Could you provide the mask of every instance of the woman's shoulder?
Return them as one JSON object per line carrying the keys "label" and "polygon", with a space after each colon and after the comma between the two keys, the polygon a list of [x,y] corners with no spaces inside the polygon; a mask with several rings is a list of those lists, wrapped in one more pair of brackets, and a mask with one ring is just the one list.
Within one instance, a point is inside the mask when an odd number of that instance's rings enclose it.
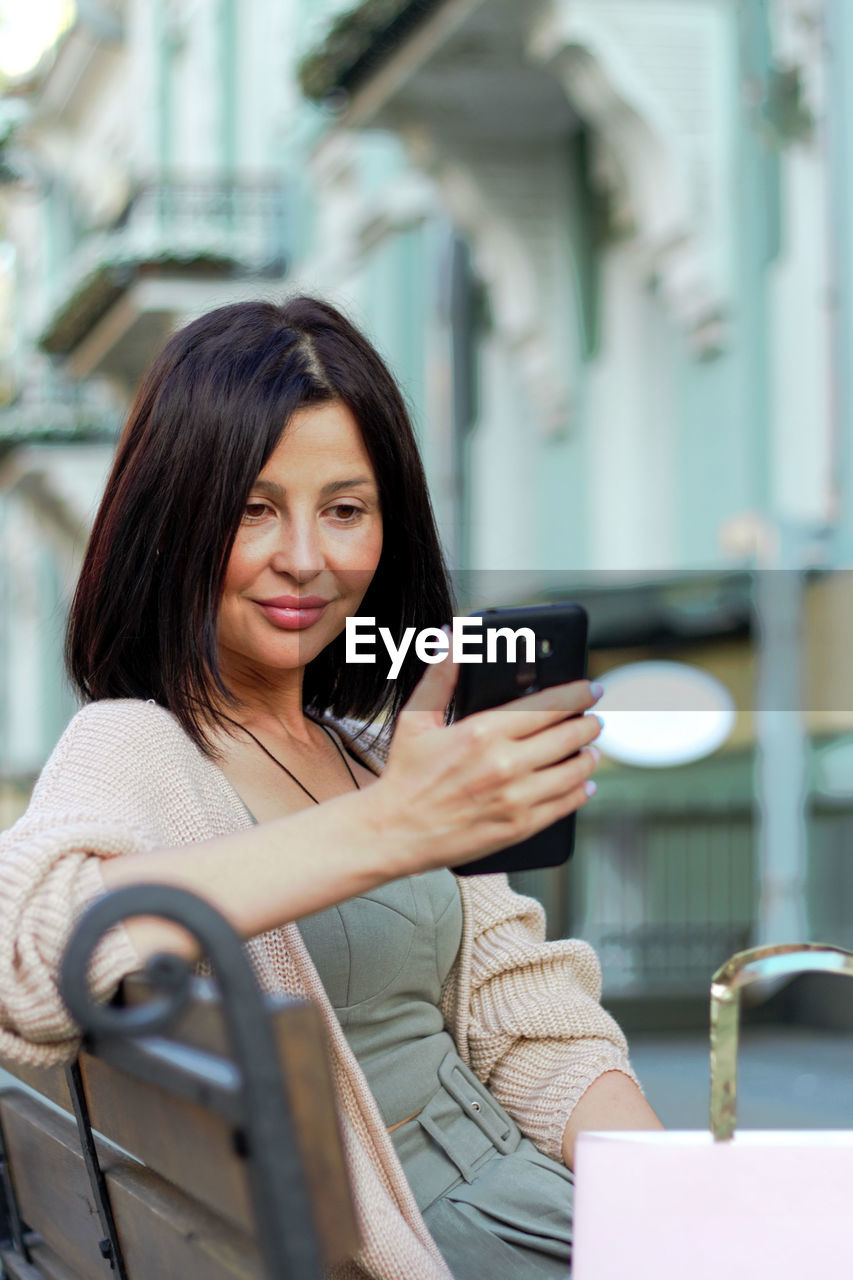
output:
{"label": "woman's shoulder", "polygon": [[241,804],[216,763],[204,755],[174,715],[162,706],[140,699],[105,699],[86,704],[72,718],[38,778],[25,817],[29,822],[75,818],[133,822],[161,841],[176,843],[181,838],[201,838],[234,828],[246,820]]}
{"label": "woman's shoulder", "polygon": [[180,725],[174,714],[153,699],[129,698],[118,698],[114,699],[101,699],[87,703],[80,708],[69,722],[66,732],[74,726],[93,724],[100,726],[119,725],[129,725],[164,726],[169,724],[180,730]]}
{"label": "woman's shoulder", "polygon": [[174,715],[167,709],[150,700],[126,698],[94,700],[80,708],[68,723],[54,750],[48,763],[71,754],[91,752],[94,757],[116,762],[129,753],[146,753],[150,751],[162,755],[164,750],[190,747],[198,753],[191,740]]}
{"label": "woman's shoulder", "polygon": [[86,795],[116,779],[131,787],[136,780],[148,790],[158,777],[167,778],[170,774],[203,771],[208,763],[174,715],[162,706],[140,699],[100,699],[85,705],[72,717],[41,772],[32,796],[36,803],[47,794],[76,787]]}

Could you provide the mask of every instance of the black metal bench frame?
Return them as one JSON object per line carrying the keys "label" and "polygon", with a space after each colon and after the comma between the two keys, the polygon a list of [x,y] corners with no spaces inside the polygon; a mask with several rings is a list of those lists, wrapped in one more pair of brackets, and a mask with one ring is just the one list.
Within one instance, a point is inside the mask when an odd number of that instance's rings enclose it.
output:
{"label": "black metal bench frame", "polygon": [[[231,1125],[236,1154],[246,1157],[250,1193],[260,1250],[269,1280],[320,1280],[323,1269],[292,1118],[281,1083],[281,1071],[267,1011],[239,935],[217,910],[191,893],[168,885],[131,886],[113,892],[95,902],[81,918],[66,949],[59,981],[63,999],[83,1035],[82,1048],[128,1074],[216,1112]],[[142,915],[160,917],[183,927],[193,936],[210,962],[219,990],[231,1055],[229,1059],[166,1039],[163,1034],[185,1010],[191,993],[192,967],[175,954],[158,954],[147,963],[143,977],[156,994],[143,1005],[97,1004],[90,996],[87,981],[88,963],[106,931],[123,920]],[[100,1166],[79,1066],[76,1060],[65,1070],[84,1158],[103,1234],[100,1248],[118,1280],[128,1280],[103,1173]],[[31,1263],[27,1229],[18,1210],[0,1125],[0,1241],[25,1264]]]}

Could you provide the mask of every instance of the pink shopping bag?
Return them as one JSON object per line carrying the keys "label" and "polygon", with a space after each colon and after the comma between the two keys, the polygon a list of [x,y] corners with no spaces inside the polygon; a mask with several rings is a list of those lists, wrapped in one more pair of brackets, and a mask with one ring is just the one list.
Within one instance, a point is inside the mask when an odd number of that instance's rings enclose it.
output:
{"label": "pink shopping bag", "polygon": [[853,1275],[853,1131],[735,1131],[736,1067],[740,990],[755,980],[810,970],[853,974],[853,953],[813,944],[791,944],[740,952],[719,969],[712,980],[711,1039],[711,1132],[591,1132],[580,1134],[576,1146],[573,1280],[828,1280]]}

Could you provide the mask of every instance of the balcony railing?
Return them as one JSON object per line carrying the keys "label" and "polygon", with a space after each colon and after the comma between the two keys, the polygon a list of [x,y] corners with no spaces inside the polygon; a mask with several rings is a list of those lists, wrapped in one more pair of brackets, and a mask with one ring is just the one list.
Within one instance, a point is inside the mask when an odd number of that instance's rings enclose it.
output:
{"label": "balcony railing", "polygon": [[198,276],[281,277],[287,268],[291,242],[288,193],[279,181],[175,181],[140,182],[122,213],[111,227],[85,234],[50,294],[38,344],[52,354],[68,354],[140,274],[165,273]]}
{"label": "balcony railing", "polygon": [[206,182],[175,181],[140,184],[111,235],[121,238],[124,247],[135,256],[156,256],[164,252],[173,253],[189,260],[193,256],[219,258],[247,271],[260,274],[281,274],[285,268],[288,254],[287,200],[280,183]]}
{"label": "balcony railing", "polygon": [[43,356],[33,356],[30,360],[13,399],[0,407],[0,461],[12,450],[21,445],[49,443],[113,443],[124,419],[120,406],[111,400],[105,388],[69,380],[50,366]]}

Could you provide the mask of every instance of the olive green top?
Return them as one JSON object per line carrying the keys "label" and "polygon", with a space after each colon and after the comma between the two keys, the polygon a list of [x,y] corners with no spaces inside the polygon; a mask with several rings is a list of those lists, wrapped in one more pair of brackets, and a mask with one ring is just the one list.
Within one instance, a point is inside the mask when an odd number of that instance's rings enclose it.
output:
{"label": "olive green top", "polygon": [[439,1064],[456,1045],[444,1027],[438,1004],[441,987],[451,969],[461,941],[462,907],[456,879],[451,872],[441,869],[386,884],[374,891],[299,920],[299,929],[350,1044],[366,1076],[387,1125],[392,1126],[421,1109],[436,1091]]}
{"label": "olive green top", "polygon": [[445,869],[394,882],[299,921],[300,931],[337,1015],[388,1126],[397,1126],[391,1138],[424,1219],[456,1280],[519,1280],[568,1280],[571,1262],[572,1178],[568,1170],[537,1151],[498,1102],[461,1059],[438,1007],[441,988],[455,961],[462,935],[462,905],[456,877]]}

